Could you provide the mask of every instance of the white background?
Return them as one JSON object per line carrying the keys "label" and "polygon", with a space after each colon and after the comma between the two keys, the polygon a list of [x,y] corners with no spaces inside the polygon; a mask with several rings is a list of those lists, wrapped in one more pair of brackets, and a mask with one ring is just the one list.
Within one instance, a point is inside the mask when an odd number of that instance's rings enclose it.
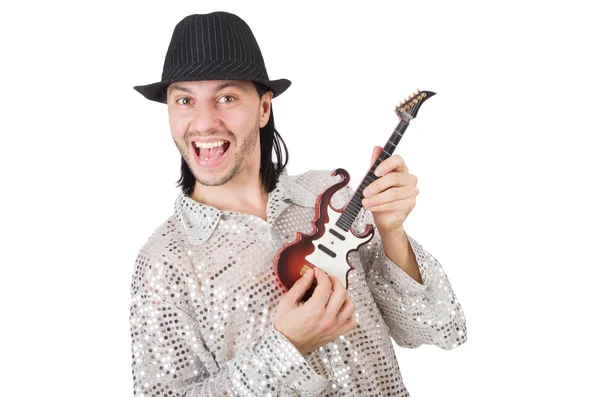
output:
{"label": "white background", "polygon": [[292,79],[292,87],[274,102],[276,125],[291,150],[290,173],[342,167],[351,171],[353,188],[367,170],[373,145],[384,145],[397,122],[393,106],[418,88],[437,92],[413,121],[397,151],[419,179],[420,196],[405,228],[442,262],[466,313],[469,342],[450,353],[431,346],[397,350],[404,379],[413,396],[599,396],[599,303],[598,118],[598,14],[589,1],[413,2],[289,2],[204,1],[186,2],[30,2],[0,6],[1,71],[0,156],[2,175],[1,326],[2,395],[123,396],[132,394],[129,323],[129,284],[137,251],[159,224],[171,214],[179,175],[179,155],[170,137],[165,106],[145,100],[131,86],[159,81],[165,53],[175,24],[187,14],[224,10],[236,13],[250,24],[259,42],[271,77]]}

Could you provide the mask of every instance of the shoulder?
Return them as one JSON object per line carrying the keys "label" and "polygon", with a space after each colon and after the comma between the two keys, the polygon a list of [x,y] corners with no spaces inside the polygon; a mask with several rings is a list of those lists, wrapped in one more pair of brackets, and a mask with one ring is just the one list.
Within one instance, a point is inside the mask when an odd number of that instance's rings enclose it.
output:
{"label": "shoulder", "polygon": [[334,175],[332,170],[310,170],[300,174],[289,176],[290,181],[312,192],[317,194],[326,188],[341,180],[341,177]]}
{"label": "shoulder", "polygon": [[[316,196],[320,194],[326,189],[341,180],[341,176],[335,175],[333,170],[310,170],[297,175],[289,176],[291,182],[309,191]],[[336,207],[342,206],[353,196],[353,191],[347,184],[345,187],[336,192],[332,198],[333,202]]]}
{"label": "shoulder", "polygon": [[172,278],[174,270],[177,266],[185,257],[187,242],[185,238],[185,233],[174,214],[173,214],[162,223],[151,235],[147,241],[139,250],[135,261],[131,284],[131,294],[145,293],[151,290],[156,291],[152,284],[164,283],[166,279]]}

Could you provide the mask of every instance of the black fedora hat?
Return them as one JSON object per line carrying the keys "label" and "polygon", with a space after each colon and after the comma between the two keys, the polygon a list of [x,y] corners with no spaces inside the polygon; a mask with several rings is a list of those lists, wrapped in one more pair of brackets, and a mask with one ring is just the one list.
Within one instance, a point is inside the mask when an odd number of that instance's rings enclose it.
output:
{"label": "black fedora hat", "polygon": [[239,17],[233,14],[225,12],[214,12],[207,14],[196,14],[187,16],[176,25],[166,54],[161,81],[156,83],[133,87],[148,99],[159,102],[166,102],[165,92],[170,83],[181,81],[220,80],[248,80],[261,83],[273,92],[273,98],[285,91],[292,84],[288,79],[269,80],[267,72],[259,46],[249,26]]}

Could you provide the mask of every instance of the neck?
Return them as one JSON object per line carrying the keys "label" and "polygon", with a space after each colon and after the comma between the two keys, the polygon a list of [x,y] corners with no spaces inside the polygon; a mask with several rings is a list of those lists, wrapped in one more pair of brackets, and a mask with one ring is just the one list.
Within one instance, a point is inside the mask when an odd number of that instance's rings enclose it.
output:
{"label": "neck", "polygon": [[266,221],[266,210],[268,199],[268,193],[263,187],[258,176],[255,178],[250,179],[254,182],[235,180],[238,178],[233,178],[223,185],[217,186],[205,186],[196,182],[194,190],[190,197],[196,201],[213,207],[220,210],[244,213],[254,215],[259,217]]}

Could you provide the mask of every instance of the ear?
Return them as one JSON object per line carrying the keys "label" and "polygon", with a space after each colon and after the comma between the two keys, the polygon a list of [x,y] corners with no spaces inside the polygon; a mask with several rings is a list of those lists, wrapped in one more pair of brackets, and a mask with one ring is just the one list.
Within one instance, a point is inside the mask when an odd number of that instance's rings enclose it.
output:
{"label": "ear", "polygon": [[271,103],[273,95],[274,94],[270,91],[265,92],[260,100],[260,128],[263,128],[267,123],[269,119],[271,110]]}

